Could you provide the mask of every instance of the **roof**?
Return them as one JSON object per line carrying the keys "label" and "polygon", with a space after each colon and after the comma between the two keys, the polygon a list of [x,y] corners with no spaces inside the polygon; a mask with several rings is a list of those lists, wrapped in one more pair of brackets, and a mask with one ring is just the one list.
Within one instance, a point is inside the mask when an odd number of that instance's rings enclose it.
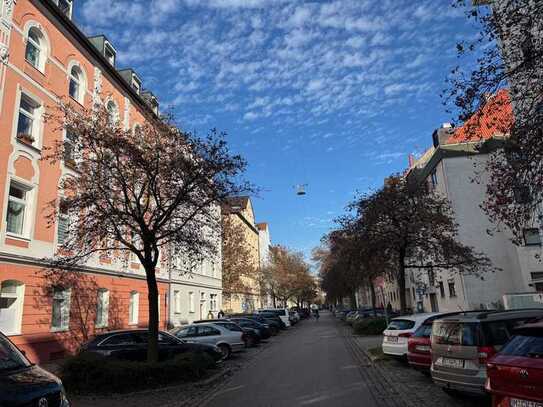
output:
{"label": "roof", "polygon": [[444,321],[460,321],[470,322],[487,321],[506,320],[527,317],[543,317],[543,308],[539,309],[535,308],[530,308],[528,309],[504,310],[490,310],[472,311],[461,313],[457,315],[443,318]]}
{"label": "roof", "polygon": [[494,136],[507,134],[513,123],[514,118],[509,93],[507,89],[502,89],[493,96],[488,99],[487,103],[469,118],[462,126],[457,129],[452,136],[448,139],[446,144],[462,143],[471,141],[486,140]]}

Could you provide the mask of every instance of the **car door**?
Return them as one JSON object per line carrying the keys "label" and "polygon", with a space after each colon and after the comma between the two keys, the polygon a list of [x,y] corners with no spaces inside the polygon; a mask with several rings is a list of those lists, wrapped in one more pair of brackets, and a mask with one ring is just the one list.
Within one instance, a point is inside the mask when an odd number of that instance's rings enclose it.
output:
{"label": "car door", "polygon": [[221,332],[217,329],[211,326],[199,326],[198,329],[198,333],[201,339],[201,342],[214,345],[219,341],[221,336]]}
{"label": "car door", "polygon": [[98,346],[98,348],[102,354],[119,359],[136,361],[137,360],[146,360],[141,355],[143,347],[141,339],[136,335],[132,333],[121,333],[119,334],[115,334],[102,341]]}
{"label": "car door", "polygon": [[158,337],[159,349],[159,360],[163,361],[172,358],[177,354],[185,352],[187,348],[186,344],[184,344],[176,338],[164,333],[160,332]]}

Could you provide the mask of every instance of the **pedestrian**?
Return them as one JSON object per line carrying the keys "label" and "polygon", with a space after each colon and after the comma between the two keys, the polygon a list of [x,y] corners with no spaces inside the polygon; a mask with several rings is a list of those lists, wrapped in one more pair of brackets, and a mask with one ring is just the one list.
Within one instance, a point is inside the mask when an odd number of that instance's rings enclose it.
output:
{"label": "pedestrian", "polygon": [[319,313],[319,312],[318,308],[315,308],[314,311],[314,316],[318,322],[320,316]]}
{"label": "pedestrian", "polygon": [[207,316],[208,321],[209,320],[215,319],[214,318],[214,316],[212,311],[210,309]]}
{"label": "pedestrian", "polygon": [[225,314],[222,309],[221,309],[218,314],[218,319],[220,319],[224,318]]}

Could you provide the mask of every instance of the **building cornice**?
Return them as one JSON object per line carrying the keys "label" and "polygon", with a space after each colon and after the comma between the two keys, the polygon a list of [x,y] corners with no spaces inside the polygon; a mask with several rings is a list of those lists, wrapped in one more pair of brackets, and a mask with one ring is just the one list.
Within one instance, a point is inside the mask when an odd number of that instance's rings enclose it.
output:
{"label": "building cornice", "polygon": [[[42,268],[47,268],[47,263],[42,259],[10,253],[0,252],[0,263],[15,264],[32,266],[36,266]],[[114,276],[122,278],[136,279],[145,281],[146,277],[143,275],[132,274],[109,270],[102,269],[97,267],[83,266],[72,270],[74,271],[92,274],[96,274]],[[157,277],[157,281],[163,283],[169,283],[170,281],[166,278]]]}

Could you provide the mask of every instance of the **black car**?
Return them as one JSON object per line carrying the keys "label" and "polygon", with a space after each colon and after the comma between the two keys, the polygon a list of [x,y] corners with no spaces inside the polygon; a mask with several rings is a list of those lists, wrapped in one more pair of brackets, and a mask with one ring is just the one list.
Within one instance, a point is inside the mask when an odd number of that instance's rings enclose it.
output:
{"label": "black car", "polygon": [[277,312],[271,311],[262,311],[258,313],[264,317],[264,318],[271,319],[279,323],[280,327],[280,329],[285,329],[287,328],[285,323],[283,321],[279,316]]}
{"label": "black car", "polygon": [[57,377],[33,364],[11,343],[7,337],[0,333],[0,406],[4,407],[33,406],[67,407],[71,406],[65,395],[61,381]]}
{"label": "black car", "polygon": [[262,315],[258,314],[232,314],[227,317],[230,318],[245,318],[250,319],[255,321],[269,326],[271,331],[271,335],[277,335],[282,328],[283,324],[280,318],[267,318]]}
{"label": "black car", "polygon": [[[90,352],[100,354],[104,356],[125,360],[138,361],[145,361],[147,358],[148,330],[124,330],[111,332],[98,335],[92,340],[82,347],[81,352]],[[166,360],[179,354],[191,352],[196,353],[202,352],[211,356],[213,360],[217,362],[223,359],[223,355],[219,348],[213,345],[187,342],[161,330],[158,337],[159,359],[161,361]]]}
{"label": "black car", "polygon": [[251,328],[255,330],[258,334],[260,338],[264,340],[269,338],[271,335],[271,331],[269,325],[263,324],[259,322],[246,318],[230,318],[229,320],[237,324],[243,328]]}

